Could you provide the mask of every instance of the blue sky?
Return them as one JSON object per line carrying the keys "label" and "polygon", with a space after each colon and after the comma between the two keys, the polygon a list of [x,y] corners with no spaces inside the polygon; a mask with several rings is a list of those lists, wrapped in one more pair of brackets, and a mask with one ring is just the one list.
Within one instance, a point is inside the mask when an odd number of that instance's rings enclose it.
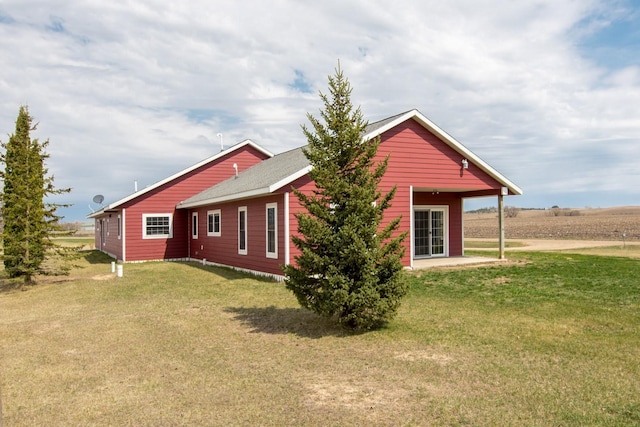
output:
{"label": "blue sky", "polygon": [[[640,205],[640,168],[636,165],[640,149],[640,2],[633,0],[581,0],[516,1],[506,0],[398,1],[391,8],[386,0],[303,2],[290,0],[233,2],[195,0],[187,2],[69,2],[65,0],[4,0],[0,5],[0,140],[7,141],[14,128],[19,106],[27,103],[39,126],[32,136],[50,140],[48,165],[58,187],[73,187],[63,201],[75,204],[62,212],[68,220],[83,220],[93,206],[92,196],[102,193],[108,203],[132,193],[135,180],[141,189],[220,151],[220,132],[225,146],[249,138],[275,153],[305,144],[300,125],[306,122],[306,112],[317,114],[321,106],[318,91],[326,91],[328,74],[332,74],[338,60],[354,88],[352,98],[371,122],[415,107],[524,190],[523,196],[509,198],[506,204],[524,207]],[[468,201],[467,208],[494,205],[494,199]]]}

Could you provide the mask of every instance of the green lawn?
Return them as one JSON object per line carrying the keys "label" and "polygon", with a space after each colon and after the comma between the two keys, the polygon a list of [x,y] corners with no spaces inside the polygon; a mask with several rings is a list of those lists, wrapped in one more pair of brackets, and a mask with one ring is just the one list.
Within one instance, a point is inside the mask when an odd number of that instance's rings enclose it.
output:
{"label": "green lawn", "polygon": [[228,270],[177,263],[125,264],[123,279],[110,274],[110,260],[95,252],[86,252],[83,267],[67,278],[55,278],[23,291],[5,278],[0,286],[0,386],[5,426],[61,425],[513,425],[639,426],[640,422],[640,260],[630,258],[548,253],[509,253],[510,263],[480,267],[430,270],[410,274],[411,289],[395,321],[383,330],[353,335],[299,308],[293,296],[279,283],[251,278]]}

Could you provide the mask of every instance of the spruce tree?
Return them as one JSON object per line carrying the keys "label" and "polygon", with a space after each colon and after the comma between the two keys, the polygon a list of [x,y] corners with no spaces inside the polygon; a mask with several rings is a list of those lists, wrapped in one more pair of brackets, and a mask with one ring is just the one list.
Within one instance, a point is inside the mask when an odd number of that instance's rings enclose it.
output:
{"label": "spruce tree", "polygon": [[334,76],[329,76],[329,96],[319,93],[325,109],[320,112],[321,120],[307,113],[312,129],[302,126],[309,145],[302,150],[312,166],[310,177],[315,182],[316,190],[310,195],[294,189],[294,193],[306,211],[297,215],[299,236],[293,236],[292,241],[300,251],[293,264],[284,267],[286,287],[292,291],[302,306],[324,317],[335,317],[342,325],[354,329],[373,329],[382,326],[394,317],[407,288],[401,260],[404,253],[403,241],[407,233],[397,234],[400,218],[395,218],[382,228],[384,212],[390,205],[395,193],[395,188],[383,195],[377,188],[386,170],[389,158],[375,162],[380,139],[364,140],[363,135],[368,124],[364,119],[359,107],[355,109],[351,102],[352,87],[338,66]]}
{"label": "spruce tree", "polygon": [[60,217],[56,214],[57,208],[65,205],[44,202],[47,196],[69,192],[71,189],[55,189],[53,182],[53,176],[49,176],[44,162],[49,156],[45,150],[49,141],[40,143],[38,139],[31,139],[30,134],[36,128],[26,106],[21,106],[16,123],[15,133],[11,135],[8,142],[0,144],[4,151],[0,155],[0,162],[4,163],[4,171],[0,171],[0,177],[4,183],[4,190],[1,196],[1,208],[4,225],[2,232],[3,258],[6,273],[10,278],[23,277],[26,283],[32,283],[34,275],[56,272],[65,272],[69,269],[66,264],[46,265],[45,260],[50,256],[69,260],[69,250],[52,243],[51,235],[58,230]]}

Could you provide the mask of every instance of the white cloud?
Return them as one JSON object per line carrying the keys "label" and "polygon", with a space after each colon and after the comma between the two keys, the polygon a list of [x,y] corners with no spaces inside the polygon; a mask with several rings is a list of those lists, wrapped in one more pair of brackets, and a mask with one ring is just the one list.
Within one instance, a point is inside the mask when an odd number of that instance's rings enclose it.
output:
{"label": "white cloud", "polygon": [[[415,107],[526,190],[521,202],[546,203],[546,195],[579,191],[587,205],[599,205],[598,200],[588,202],[589,190],[618,192],[620,203],[638,204],[640,173],[631,164],[640,128],[633,106],[640,97],[639,59],[628,59],[623,67],[607,62],[606,40],[599,45],[597,58],[589,55],[589,41],[622,19],[639,19],[630,2],[580,1],[401,1],[392,7],[383,1],[265,2],[99,2],[72,3],[56,0],[11,0],[0,5],[0,49],[3,53],[3,68],[0,77],[0,129],[4,135],[12,132],[19,105],[27,102],[40,125],[36,137],[51,139],[49,165],[60,186],[74,186],[73,199],[82,207],[98,189],[112,201],[131,191],[133,178],[146,186],[218,151],[218,132],[224,133],[225,146],[249,137],[276,153],[305,143],[300,127],[307,112],[317,114],[321,104],[316,91],[326,91],[327,79],[339,61],[354,88],[353,99],[371,121]],[[611,46],[618,56],[628,46]]]}

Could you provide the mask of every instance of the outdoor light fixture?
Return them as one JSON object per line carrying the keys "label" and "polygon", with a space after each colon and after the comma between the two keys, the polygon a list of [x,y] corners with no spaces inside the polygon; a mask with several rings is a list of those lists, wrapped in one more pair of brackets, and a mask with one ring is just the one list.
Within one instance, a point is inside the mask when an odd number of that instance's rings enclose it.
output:
{"label": "outdoor light fixture", "polygon": [[469,166],[468,161],[467,159],[462,159],[461,164],[462,164],[462,168],[464,169],[468,169]]}

